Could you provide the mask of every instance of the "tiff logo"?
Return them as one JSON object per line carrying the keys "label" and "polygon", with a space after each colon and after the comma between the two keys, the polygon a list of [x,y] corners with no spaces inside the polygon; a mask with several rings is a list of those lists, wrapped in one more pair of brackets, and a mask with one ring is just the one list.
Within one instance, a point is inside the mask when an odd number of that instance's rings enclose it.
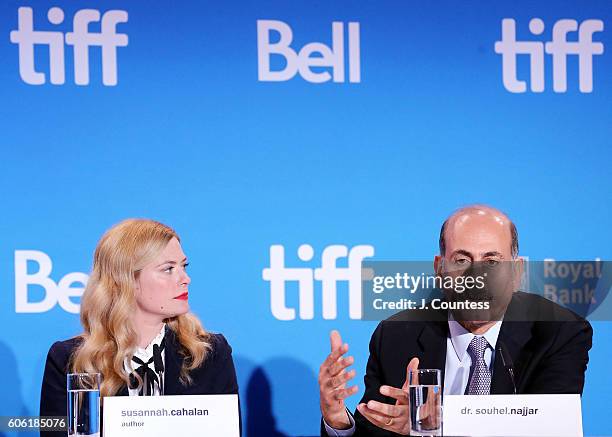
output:
{"label": "tiff logo", "polygon": [[[592,19],[586,20],[578,24],[577,20],[567,19],[558,20],[552,27],[552,41],[544,43],[537,41],[516,41],[516,24],[514,19],[507,18],[502,20],[502,40],[495,43],[495,52],[502,55],[503,83],[507,90],[514,93],[526,93],[526,82],[517,78],[517,55],[528,55],[530,63],[530,88],[532,92],[543,92],[545,87],[544,53],[550,54],[552,58],[553,72],[553,90],[558,93],[567,92],[567,55],[578,55],[579,83],[579,90],[583,93],[589,93],[593,91],[593,55],[601,55],[604,51],[603,43],[592,41],[594,33],[603,31],[604,25],[602,20]],[[544,22],[539,18],[533,18],[529,23],[529,30],[534,35],[541,35],[545,28]],[[568,32],[578,32],[576,41],[568,41]]]}
{"label": "tiff logo", "polygon": [[[285,266],[285,251],[283,245],[272,245],[270,249],[270,267],[263,269],[262,275],[264,280],[270,282],[271,311],[274,317],[280,320],[293,320],[297,317],[295,309],[286,307],[286,282],[293,281],[298,283],[299,319],[314,319],[314,280],[320,281],[322,293],[322,313],[324,319],[335,319],[337,315],[337,282],[342,281],[348,281],[349,309],[349,315],[351,319],[358,319],[362,318],[361,273],[361,263],[363,259],[374,256],[374,247],[369,245],[358,245],[349,250],[345,245],[329,245],[322,251],[320,268],[290,267]],[[297,254],[300,260],[307,262],[312,260],[314,256],[314,248],[308,244],[303,244],[298,249]],[[348,266],[345,268],[336,266],[337,259],[348,257]]]}
{"label": "tiff logo", "polygon": [[[19,69],[22,80],[26,83],[32,85],[43,85],[46,81],[45,74],[36,70],[35,65],[34,47],[38,45],[49,46],[49,69],[50,83],[56,85],[65,84],[64,39],[66,44],[73,47],[74,65],[74,79],[76,85],[89,85],[89,47],[94,46],[101,47],[102,57],[102,81],[105,86],[115,86],[117,82],[117,47],[124,47],[128,45],[128,35],[116,33],[116,24],[128,22],[128,12],[121,10],[110,10],[101,15],[98,10],[90,9],[83,9],[76,12],[73,18],[73,31],[65,34],[59,31],[40,31],[34,30],[33,17],[33,10],[29,7],[19,7],[18,12],[18,29],[10,32],[10,41],[19,46]],[[59,25],[64,21],[64,11],[58,7],[53,7],[48,10],[47,17],[50,24]],[[100,32],[89,32],[89,23],[98,23],[101,19]]]}
{"label": "tiff logo", "polygon": [[[257,20],[258,71],[258,81],[270,81],[274,82],[287,81],[294,77],[298,72],[305,81],[313,83],[323,83],[332,80],[337,83],[345,82],[345,39],[344,24],[340,22],[332,22],[332,43],[331,47],[319,42],[314,42],[307,44],[297,51],[290,46],[293,40],[293,33],[291,27],[282,21],[270,20]],[[348,79],[352,84],[361,82],[360,67],[360,46],[359,23],[351,21],[348,25],[348,43],[346,47],[348,54]],[[282,57],[286,64],[283,69],[271,70],[271,61],[272,55]],[[279,39],[275,42],[271,41],[272,34],[277,34],[274,39]],[[327,70],[331,67],[331,73]],[[325,67],[325,71],[320,71]]]}

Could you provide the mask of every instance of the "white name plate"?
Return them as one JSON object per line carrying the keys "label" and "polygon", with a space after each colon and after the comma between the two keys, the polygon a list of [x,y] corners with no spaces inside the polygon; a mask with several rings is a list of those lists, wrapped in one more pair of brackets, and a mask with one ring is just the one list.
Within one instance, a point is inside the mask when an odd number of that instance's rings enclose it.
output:
{"label": "white name plate", "polygon": [[184,437],[217,436],[240,437],[239,424],[238,397],[234,394],[229,395],[187,395],[165,396],[129,396],[103,397],[103,436],[108,437],[158,437],[179,436]]}
{"label": "white name plate", "polygon": [[447,395],[443,397],[443,436],[473,436],[542,437],[583,436],[580,395],[576,394],[547,395],[497,395],[481,396]]}

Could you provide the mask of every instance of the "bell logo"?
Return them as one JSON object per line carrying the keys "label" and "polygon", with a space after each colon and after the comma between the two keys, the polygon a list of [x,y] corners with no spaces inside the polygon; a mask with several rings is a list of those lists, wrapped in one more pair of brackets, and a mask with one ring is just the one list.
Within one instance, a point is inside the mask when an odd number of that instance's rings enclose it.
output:
{"label": "bell logo", "polygon": [[[517,55],[528,55],[530,59],[530,88],[532,92],[543,92],[545,87],[545,70],[544,53],[550,54],[552,58],[553,91],[559,93],[567,92],[567,55],[578,55],[579,90],[583,93],[589,93],[593,91],[593,56],[604,54],[604,43],[592,41],[594,33],[603,31],[604,27],[603,21],[595,19],[584,20],[579,26],[577,20],[565,19],[557,21],[552,27],[552,41],[546,43],[535,41],[516,41],[516,24],[514,19],[502,19],[502,40],[495,43],[495,52],[502,55],[503,85],[509,91],[515,93],[526,93],[526,82],[517,78]],[[529,30],[534,35],[541,35],[545,28],[544,22],[539,18],[533,18],[529,23]],[[577,41],[568,41],[568,33],[578,31]]]}
{"label": "bell logo", "polygon": [[[65,34],[58,31],[35,31],[33,23],[33,10],[29,7],[19,7],[18,12],[18,29],[10,32],[10,41],[19,47],[19,69],[22,80],[26,83],[32,85],[40,85],[45,84],[46,78],[45,74],[36,70],[35,65],[35,45],[49,46],[49,78],[51,84],[60,85],[65,83],[64,40],[66,44],[73,47],[74,69],[74,80],[76,85],[89,85],[89,47],[94,46],[101,47],[102,59],[102,81],[105,86],[117,86],[117,47],[124,47],[128,45],[128,35],[115,33],[117,24],[129,21],[127,11],[117,10],[106,11],[102,16],[98,10],[90,9],[77,10],[73,18],[73,31]],[[58,7],[53,7],[48,10],[47,17],[50,23],[56,25],[61,24],[64,20],[64,11]],[[101,20],[100,33],[89,32],[89,25]]]}
{"label": "bell logo", "polygon": [[[58,303],[68,313],[79,313],[81,303],[75,303],[71,298],[80,298],[88,281],[88,275],[78,272],[68,273],[56,284],[50,277],[52,269],[52,262],[49,256],[43,252],[32,250],[20,250],[15,252],[15,312],[20,313],[41,313],[49,311]],[[28,288],[32,285],[41,287],[45,290],[44,299],[37,301],[31,301]],[[38,264],[38,270],[34,273],[28,272],[28,261]],[[80,287],[71,287],[75,284],[80,284]]]}
{"label": "bell logo", "polygon": [[[331,47],[322,43],[314,42],[307,44],[297,52],[289,46],[293,40],[293,33],[291,27],[282,21],[268,20],[257,20],[258,69],[258,80],[276,82],[287,81],[294,77],[298,72],[303,79],[312,83],[323,83],[332,80],[337,83],[345,82],[345,59],[344,24],[340,22],[332,22],[332,43]],[[351,21],[348,25],[348,78],[350,83],[359,83],[361,79],[360,74],[360,47],[359,24]],[[271,60],[272,54],[283,58],[286,64],[283,70],[271,70]],[[279,37],[277,42],[271,43],[271,32],[277,33]],[[326,71],[313,71],[311,67],[315,67],[319,70],[323,67],[330,67],[332,72]]]}
{"label": "bell logo", "polygon": [[[349,309],[349,315],[351,319],[360,319],[362,315],[361,274],[361,263],[363,259],[374,256],[374,247],[367,245],[358,245],[349,250],[345,245],[332,245],[325,248],[321,256],[321,267],[313,269],[305,267],[285,267],[284,247],[280,245],[272,245],[270,249],[270,267],[263,269],[262,275],[264,280],[270,282],[271,311],[274,317],[280,320],[293,320],[297,317],[295,309],[286,307],[286,294],[285,285],[287,281],[294,281],[298,283],[299,318],[309,320],[314,318],[314,280],[320,281],[322,293],[322,313],[324,319],[337,319],[337,281],[348,281]],[[303,244],[298,249],[297,253],[300,260],[307,262],[312,260],[314,256],[314,250],[311,245]],[[348,265],[345,269],[335,265],[337,260],[348,256]]]}

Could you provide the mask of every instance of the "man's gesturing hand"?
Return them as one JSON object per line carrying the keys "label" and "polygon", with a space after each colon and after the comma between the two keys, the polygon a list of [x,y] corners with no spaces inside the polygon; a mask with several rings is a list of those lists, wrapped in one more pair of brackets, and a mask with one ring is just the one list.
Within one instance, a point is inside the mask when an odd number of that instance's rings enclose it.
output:
{"label": "man's gesturing hand", "polygon": [[417,369],[419,362],[418,358],[413,358],[407,366],[406,379],[401,389],[396,388],[384,385],[380,387],[380,393],[386,396],[394,398],[396,401],[394,405],[387,404],[372,400],[365,403],[360,403],[357,408],[361,414],[377,427],[403,435],[409,435],[410,431],[410,413],[408,393],[408,389],[409,381],[408,374],[410,370]]}
{"label": "man's gesturing hand", "polygon": [[320,367],[318,380],[320,392],[320,406],[323,417],[326,423],[333,428],[338,429],[349,429],[351,425],[345,408],[344,399],[349,396],[357,392],[357,386],[346,387],[347,382],[356,376],[354,370],[347,371],[346,368],[354,363],[354,359],[350,356],[346,357],[342,356],[348,351],[348,344],[343,344],[339,332],[334,330],[330,334],[331,352]]}

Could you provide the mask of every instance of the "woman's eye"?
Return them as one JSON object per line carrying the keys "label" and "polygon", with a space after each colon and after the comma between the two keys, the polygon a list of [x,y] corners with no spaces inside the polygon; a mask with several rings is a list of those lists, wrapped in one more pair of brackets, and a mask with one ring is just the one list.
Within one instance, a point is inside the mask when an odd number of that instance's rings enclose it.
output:
{"label": "woman's eye", "polygon": [[170,266],[165,269],[164,268],[164,272],[171,273],[174,268],[173,266]]}

